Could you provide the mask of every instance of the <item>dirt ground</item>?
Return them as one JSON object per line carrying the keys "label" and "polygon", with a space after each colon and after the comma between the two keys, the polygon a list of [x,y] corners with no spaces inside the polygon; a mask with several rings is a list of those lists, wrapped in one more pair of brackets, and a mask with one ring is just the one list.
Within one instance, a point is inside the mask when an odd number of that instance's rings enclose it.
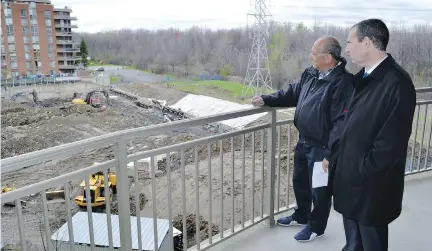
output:
{"label": "dirt ground", "polygon": [[[2,132],[1,159],[70,142],[125,129],[164,123],[162,118],[151,110],[138,107],[133,103],[123,98],[114,99],[112,105],[103,110],[86,105],[71,105],[72,88],[63,98],[48,98],[38,105],[33,104],[29,99],[25,105],[5,99],[1,102],[1,126]],[[114,158],[113,147],[103,146],[99,149],[87,151],[83,145],[83,152],[67,159],[49,162],[14,172],[5,174],[1,178],[2,184],[14,184],[19,187],[35,183],[89,166],[95,162],[101,162]],[[200,160],[199,174],[199,214],[202,218],[201,226],[209,220],[209,201],[212,200],[212,222],[214,226],[213,233],[216,234],[219,230],[221,220],[220,207],[221,198],[220,187],[220,179],[219,146],[212,145],[212,195],[208,194],[207,146],[200,146],[199,156]],[[229,228],[232,221],[232,196],[234,196],[234,221],[237,225],[241,219],[242,191],[241,179],[242,173],[240,153],[241,145],[241,137],[236,137],[234,143],[235,152],[234,179],[234,192],[232,188],[231,143],[224,139],[223,203],[224,207],[224,229]],[[228,127],[219,127],[219,131],[212,131],[200,126],[131,141],[128,145],[128,153],[143,151],[229,131]],[[261,175],[260,138],[258,133],[255,140],[256,157],[255,179],[252,183],[251,135],[246,136],[245,177],[245,221],[251,218],[252,187],[254,187],[255,209],[255,217],[261,214]],[[41,249],[41,234],[40,227],[43,226],[39,195],[28,199],[28,206],[23,211],[27,240],[36,251]],[[178,90],[162,87],[158,84],[132,84],[121,88],[144,98],[153,98],[167,100],[168,104],[173,104],[186,95]],[[187,205],[186,212],[188,219],[196,212],[196,198],[194,154],[193,149],[185,151],[186,169],[185,181]],[[168,189],[166,160],[162,160],[158,165],[159,175],[156,181],[158,217],[168,218],[167,193]],[[181,188],[182,180],[179,155],[174,155],[171,160],[173,201],[173,218],[182,214],[182,201]],[[14,243],[19,241],[15,209],[2,206],[2,235],[3,243]],[[280,206],[286,206],[287,190],[290,195],[290,203],[294,202],[291,185],[287,188],[288,181],[286,164],[287,156],[287,135],[286,127],[282,131],[282,139],[281,170]],[[141,163],[139,167],[139,179],[142,184],[144,194],[142,215],[152,217],[151,184],[148,165]],[[48,207],[51,231],[53,232],[66,221],[65,203],[50,203]],[[189,247],[195,243],[193,232],[188,231]],[[293,127],[291,139],[294,145],[296,132]],[[253,124],[258,124],[269,119],[265,117]],[[82,209],[74,207],[71,215]],[[73,181],[74,192],[79,181]],[[131,181],[131,198],[134,185]],[[116,207],[115,197],[112,207]],[[264,171],[264,180],[266,180],[266,171]],[[133,214],[136,208],[130,208]],[[204,233],[201,238],[207,238]],[[188,229],[195,226],[188,225]]]}

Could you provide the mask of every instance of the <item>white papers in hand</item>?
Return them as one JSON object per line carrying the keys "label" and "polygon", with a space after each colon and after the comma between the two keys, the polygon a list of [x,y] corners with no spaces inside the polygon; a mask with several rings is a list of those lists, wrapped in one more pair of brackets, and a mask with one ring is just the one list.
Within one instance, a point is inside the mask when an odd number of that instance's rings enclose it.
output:
{"label": "white papers in hand", "polygon": [[315,162],[314,165],[312,179],[312,188],[327,186],[328,182],[328,173],[324,172],[323,168],[322,167],[322,162]]}

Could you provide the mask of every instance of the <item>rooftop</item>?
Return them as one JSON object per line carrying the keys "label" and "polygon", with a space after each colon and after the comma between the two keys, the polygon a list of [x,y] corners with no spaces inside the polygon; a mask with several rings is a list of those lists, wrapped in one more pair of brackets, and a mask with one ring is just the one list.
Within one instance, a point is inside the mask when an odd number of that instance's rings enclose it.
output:
{"label": "rooftop", "polygon": [[[72,217],[73,234],[75,243],[90,245],[90,238],[88,222],[88,216],[87,212],[79,212]],[[97,226],[94,230],[94,235],[95,245],[108,247],[109,245],[108,233],[107,214],[101,213],[92,213],[93,226]],[[142,244],[143,250],[154,250],[154,242],[153,219],[141,217],[141,228]],[[111,219],[113,238],[113,247],[118,248],[120,247],[120,234],[119,215],[111,215]],[[165,236],[168,232],[169,224],[168,220],[162,219],[157,219],[158,235],[158,240],[159,248]],[[55,241],[69,242],[68,226],[67,221],[62,227],[51,236],[51,239]],[[137,217],[131,215],[131,225],[132,247],[134,249],[138,249]],[[174,235],[181,232],[174,228]]]}

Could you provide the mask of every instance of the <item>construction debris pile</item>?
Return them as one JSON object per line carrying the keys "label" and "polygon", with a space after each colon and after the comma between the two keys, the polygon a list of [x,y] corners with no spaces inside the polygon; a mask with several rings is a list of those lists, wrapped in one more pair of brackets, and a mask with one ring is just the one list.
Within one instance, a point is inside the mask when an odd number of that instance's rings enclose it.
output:
{"label": "construction debris pile", "polygon": [[[197,233],[196,224],[196,215],[194,214],[188,214],[186,217],[187,240],[187,244],[188,244],[187,248],[189,248],[195,245],[196,245],[196,237]],[[208,238],[209,236],[209,226],[210,226],[209,222],[205,220],[201,215],[199,218],[199,224],[200,228],[199,230],[200,240],[202,241]],[[183,215],[180,214],[173,218],[173,227],[182,231],[183,231]],[[211,233],[212,231],[212,236],[213,236],[217,235],[220,231],[218,226],[213,224],[212,223]],[[183,235],[186,233],[182,233]]]}

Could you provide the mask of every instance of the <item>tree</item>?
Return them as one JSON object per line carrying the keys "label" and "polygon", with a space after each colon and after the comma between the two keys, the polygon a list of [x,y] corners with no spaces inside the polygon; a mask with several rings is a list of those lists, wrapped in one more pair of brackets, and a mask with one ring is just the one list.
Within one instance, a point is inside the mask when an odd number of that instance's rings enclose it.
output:
{"label": "tree", "polygon": [[83,37],[80,45],[80,50],[81,62],[86,69],[88,65],[88,55],[87,46],[84,40],[84,38]]}

